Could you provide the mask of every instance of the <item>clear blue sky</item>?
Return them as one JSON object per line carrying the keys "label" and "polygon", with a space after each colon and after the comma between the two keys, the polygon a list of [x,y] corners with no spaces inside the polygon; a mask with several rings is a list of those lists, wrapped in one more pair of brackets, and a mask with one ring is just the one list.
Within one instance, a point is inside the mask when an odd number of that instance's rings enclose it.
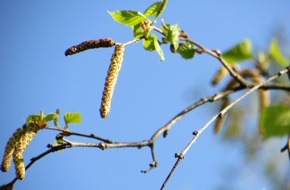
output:
{"label": "clear blue sky", "polygon": [[[210,80],[213,74],[220,65],[217,61],[206,55],[197,56],[192,60],[183,60],[179,55],[171,54],[166,45],[163,49],[167,60],[161,64],[157,54],[143,51],[141,42],[127,47],[122,69],[116,87],[110,116],[105,120],[101,119],[98,111],[110,57],[113,49],[92,50],[68,57],[64,57],[64,51],[69,47],[86,40],[111,37],[118,42],[125,42],[132,39],[130,28],[121,25],[113,21],[107,11],[130,9],[142,11],[156,1],[55,1],[23,1],[15,2],[3,0],[0,3],[0,24],[1,28],[0,41],[0,83],[1,89],[0,108],[0,152],[1,160],[6,142],[15,130],[24,123],[26,116],[43,110],[47,113],[52,112],[58,107],[63,111],[81,111],[83,116],[83,125],[72,125],[71,130],[86,133],[93,133],[117,141],[137,141],[147,139],[159,128],[185,107],[201,98],[218,92],[221,87],[210,87]],[[213,105],[209,105],[204,108],[200,108],[189,114],[173,128],[166,139],[160,138],[156,144],[156,154],[160,167],[145,175],[139,171],[147,168],[151,160],[149,149],[112,149],[104,151],[97,149],[76,148],[52,154],[39,161],[27,172],[25,180],[17,183],[14,189],[40,189],[45,190],[56,189],[147,189],[159,189],[162,183],[175,161],[174,153],[182,150],[192,136],[191,132],[202,126],[216,111]],[[281,26],[285,28],[286,34],[290,37],[290,2],[286,0],[275,1],[263,0],[232,1],[228,0],[214,1],[169,1],[163,17],[167,23],[179,23],[181,28],[187,31],[191,38],[211,49],[225,49],[246,38],[253,40],[257,48],[266,47],[275,30]],[[213,135],[212,130],[208,130],[200,138],[187,155],[169,183],[167,189],[189,190],[194,189],[214,189],[225,181],[222,168],[230,166],[238,167],[240,160],[240,149],[222,145],[219,137]],[[54,142],[55,131],[42,131],[33,141],[25,153],[26,164],[33,157],[46,150],[46,144]],[[244,189],[247,183],[247,189],[267,189],[267,183],[253,174],[253,176],[242,175],[244,184],[236,183],[236,189]],[[0,174],[0,184],[10,181],[14,176],[14,167],[9,172]],[[280,147],[274,147],[278,153]]]}

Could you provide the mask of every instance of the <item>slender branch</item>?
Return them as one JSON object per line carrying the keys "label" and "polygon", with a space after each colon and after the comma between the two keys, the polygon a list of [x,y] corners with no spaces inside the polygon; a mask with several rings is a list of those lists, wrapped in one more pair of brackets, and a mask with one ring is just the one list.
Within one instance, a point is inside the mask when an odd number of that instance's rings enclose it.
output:
{"label": "slender branch", "polygon": [[[201,53],[205,53],[217,59],[228,71],[233,78],[237,81],[238,81],[241,86],[248,86],[249,84],[244,78],[232,69],[226,61],[222,58],[221,53],[220,51],[216,50],[210,50],[204,47],[204,46],[193,40],[188,38],[189,37],[183,38],[185,37],[180,37],[180,40],[183,40],[192,43],[199,48]],[[165,36],[165,35],[162,30],[156,27],[153,27],[153,31],[154,30],[159,33]]]}
{"label": "slender branch", "polygon": [[243,77],[233,70],[231,66],[222,58],[221,53],[220,51],[216,50],[210,50],[206,48],[202,45],[191,39],[187,38],[181,38],[181,39],[186,41],[192,43],[199,48],[200,48],[201,52],[203,52],[208,54],[215,58],[227,69],[230,74],[235,80],[239,82],[240,85],[244,86],[248,86],[249,84]]}
{"label": "slender branch", "polygon": [[[61,150],[68,148],[69,145],[67,144],[62,144],[64,145],[51,146],[50,149],[42,153],[35,157],[31,158],[30,162],[25,168],[25,170],[27,170],[37,161],[51,153]],[[10,186],[12,190],[14,185],[18,179],[16,176],[11,182],[3,186],[3,189],[5,189],[5,187],[9,188]],[[0,190],[2,188],[1,186]]]}
{"label": "slender branch", "polygon": [[141,38],[134,39],[130,41],[123,43],[124,46],[131,45],[129,44],[135,43],[141,40],[142,39],[143,39],[143,37]]}
{"label": "slender branch", "polygon": [[62,132],[60,133],[64,136],[69,136],[71,135],[78,136],[82,137],[95,139],[100,141],[108,143],[112,143],[112,141],[108,139],[103,138],[95,135],[96,134],[91,134],[89,135],[81,133],[68,131],[66,130],[60,129],[53,127],[47,127],[44,129],[56,131]]}
{"label": "slender branch", "polygon": [[182,119],[185,115],[193,110],[198,107],[204,104],[209,102],[213,102],[218,100],[229,95],[234,92],[235,92],[245,88],[243,87],[236,87],[236,88],[223,91],[216,94],[215,95],[200,99],[200,100],[192,104],[180,112],[175,116],[168,122],[154,133],[150,139],[154,142],[162,133],[165,138],[167,136],[168,132],[173,126],[175,123]]}
{"label": "slender branch", "polygon": [[[285,74],[290,72],[290,66],[288,66],[288,67],[283,70],[282,70],[275,75],[262,82],[258,84],[257,84],[246,92],[241,96],[231,103],[226,107],[218,113],[211,118],[208,122],[197,131],[193,132],[194,136],[191,140],[186,146],[180,154],[176,154],[178,158],[167,177],[163,183],[160,190],[164,189],[164,188],[168,181],[169,180],[179,164],[180,164],[181,160],[184,159],[185,155],[191,147],[196,141],[201,134],[218,118],[221,117],[230,109],[236,104],[253,92],[255,91],[267,83],[268,83]],[[287,150],[289,145],[287,143]]]}

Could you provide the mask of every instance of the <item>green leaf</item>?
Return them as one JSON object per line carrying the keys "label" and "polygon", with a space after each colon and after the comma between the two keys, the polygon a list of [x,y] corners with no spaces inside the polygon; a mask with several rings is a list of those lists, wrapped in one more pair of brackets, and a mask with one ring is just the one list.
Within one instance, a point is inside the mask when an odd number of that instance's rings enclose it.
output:
{"label": "green leaf", "polygon": [[133,27],[134,38],[136,39],[140,38],[144,35],[143,32],[142,27],[141,29],[141,24],[140,23],[136,25]]}
{"label": "green leaf", "polygon": [[160,17],[158,16],[162,16],[161,15],[165,9],[167,5],[168,0],[163,0],[163,1],[160,7],[159,8],[158,12],[156,14],[155,18]]}
{"label": "green leaf", "polygon": [[41,120],[42,116],[39,114],[31,114],[33,115],[29,115],[26,119],[26,123],[33,123],[33,122]]}
{"label": "green leaf", "polygon": [[222,56],[229,64],[233,64],[239,62],[252,59],[253,55],[252,44],[250,40],[248,39],[246,39],[228,50],[222,54]]}
{"label": "green leaf", "polygon": [[194,57],[195,53],[195,47],[193,43],[187,42],[183,44],[179,47],[177,52],[185,59],[190,59]]}
{"label": "green leaf", "polygon": [[65,112],[64,119],[64,120],[66,124],[73,123],[80,124],[82,121],[82,117],[80,112],[75,112],[77,113],[71,112],[67,112],[66,114]]}
{"label": "green leaf", "polygon": [[153,34],[148,34],[147,38],[143,40],[143,46],[146,50],[150,51],[154,51],[155,50],[159,55],[161,59],[161,61],[164,61],[165,59],[164,54],[159,44],[157,36]]}
{"label": "green leaf", "polygon": [[144,15],[148,17],[151,16],[156,16],[158,12],[159,11],[162,4],[162,2],[157,2],[151,5],[145,10]]}
{"label": "green leaf", "polygon": [[154,42],[156,38],[157,40],[157,36],[153,35],[154,34],[149,34],[146,39],[143,40],[143,46],[146,50],[150,51],[154,51],[155,49]]}
{"label": "green leaf", "polygon": [[157,38],[155,38],[154,41],[154,46],[156,51],[159,55],[161,59],[161,61],[164,61],[165,59],[164,54],[161,48]]}
{"label": "green leaf", "polygon": [[290,127],[290,106],[283,104],[279,105],[272,105],[263,109],[261,115],[261,120],[260,122],[264,130],[264,132],[265,138],[276,137],[281,137],[287,135],[288,135]]}
{"label": "green leaf", "polygon": [[44,117],[44,120],[47,122],[54,120],[58,118],[58,115],[54,113],[50,114],[49,114]]}
{"label": "green leaf", "polygon": [[126,10],[127,11],[123,11],[109,12],[109,13],[115,21],[119,22],[120,23],[128,26],[133,27],[138,24],[142,21],[149,19],[144,15],[141,13],[136,11]]}
{"label": "green leaf", "polygon": [[287,66],[289,65],[289,61],[288,59],[284,57],[282,53],[279,45],[277,39],[273,39],[270,44],[269,51],[269,53],[274,60],[275,61],[279,64],[283,66]]}
{"label": "green leaf", "polygon": [[172,25],[168,24],[168,25],[162,27],[162,30],[165,35],[166,41],[171,42],[173,46],[174,50],[174,51],[178,51],[177,50],[179,46],[179,41],[180,29],[178,25]]}

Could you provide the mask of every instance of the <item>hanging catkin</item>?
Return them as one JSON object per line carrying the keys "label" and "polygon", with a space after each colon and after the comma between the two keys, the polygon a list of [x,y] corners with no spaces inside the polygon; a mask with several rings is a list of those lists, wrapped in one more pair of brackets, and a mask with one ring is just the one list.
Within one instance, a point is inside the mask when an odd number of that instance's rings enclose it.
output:
{"label": "hanging catkin", "polygon": [[37,125],[33,123],[28,124],[23,127],[23,132],[19,141],[16,143],[15,148],[13,155],[13,159],[15,167],[16,173],[17,178],[21,180],[24,179],[25,175],[25,166],[24,161],[23,154],[25,150],[28,146],[37,133],[41,128]]}
{"label": "hanging catkin", "polygon": [[[260,112],[260,116],[261,118],[261,113],[263,109],[270,105],[270,92],[267,90],[260,89],[258,90],[259,102]],[[255,74],[252,78],[253,82],[258,84],[259,83],[263,82],[264,80],[262,76],[258,74]],[[264,127],[260,121],[259,123],[259,132],[263,135],[265,130]],[[259,120],[261,121],[260,118]]]}
{"label": "hanging catkin", "polygon": [[[223,125],[226,118],[227,113],[226,115],[225,113],[222,117],[217,118],[216,122],[214,126],[214,132],[217,133],[221,130],[221,128]],[[222,105],[221,103],[220,111],[221,111],[225,108],[230,104],[230,99],[227,97],[226,97],[222,99]]]}
{"label": "hanging catkin", "polygon": [[19,140],[23,131],[22,132],[22,128],[18,128],[15,132],[10,138],[7,143],[1,165],[1,171],[6,172],[8,171],[11,165],[12,157],[15,147],[15,145]]}
{"label": "hanging catkin", "polygon": [[69,48],[65,51],[65,56],[71,55],[90,49],[98,48],[102,48],[111,47],[115,45],[115,44],[114,40],[110,38],[102,38],[104,39],[93,40],[85,41],[77,45],[73,46]]}
{"label": "hanging catkin", "polygon": [[22,128],[18,128],[14,134],[10,138],[7,143],[1,165],[1,170],[6,173],[9,169],[11,165],[12,157],[14,162],[16,173],[17,178],[22,180],[25,176],[25,166],[24,161],[23,154],[25,150],[39,130],[45,128],[46,126],[46,122],[44,121],[39,121],[28,123],[27,123],[22,126]]}
{"label": "hanging catkin", "polygon": [[[261,110],[266,107],[270,105],[270,95],[268,90],[259,89],[258,92],[259,97],[260,109]],[[263,77],[258,74],[257,73],[254,77],[253,75],[253,82],[258,84],[259,83],[263,82],[264,81]]]}
{"label": "hanging catkin", "polygon": [[124,45],[116,45],[115,48],[114,52],[111,58],[111,60],[110,67],[109,67],[107,75],[103,92],[102,100],[100,110],[100,114],[102,118],[106,118],[110,112],[111,102],[115,86],[117,81],[118,75],[122,65],[124,54],[124,49],[125,51]]}

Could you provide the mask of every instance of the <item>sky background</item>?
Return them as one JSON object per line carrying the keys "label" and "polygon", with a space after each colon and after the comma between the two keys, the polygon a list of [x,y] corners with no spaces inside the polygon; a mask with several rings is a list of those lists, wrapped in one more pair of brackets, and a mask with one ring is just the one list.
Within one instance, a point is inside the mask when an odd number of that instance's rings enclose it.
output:
{"label": "sky background", "polygon": [[[0,122],[0,152],[1,160],[6,143],[15,130],[23,124],[27,116],[42,110],[46,113],[54,112],[58,107],[64,112],[82,112],[83,120],[82,125],[71,125],[70,130],[89,134],[93,133],[117,141],[139,141],[147,139],[157,130],[184,108],[203,97],[212,95],[221,90],[222,86],[212,87],[209,82],[220,65],[218,61],[206,55],[197,55],[193,60],[183,60],[179,55],[170,53],[168,46],[162,46],[166,59],[163,63],[155,52],[144,52],[141,42],[126,47],[125,57],[114,94],[110,116],[105,120],[100,118],[99,109],[104,83],[113,48],[88,51],[65,58],[64,53],[67,48],[87,40],[111,37],[117,42],[125,42],[132,39],[131,29],[113,21],[107,11],[123,10],[127,9],[143,11],[155,1],[60,1],[31,1],[26,0],[17,2],[2,0],[0,4],[0,42],[0,84],[1,88],[0,99]],[[16,183],[15,190],[26,189],[41,189],[45,190],[56,189],[159,189],[175,161],[174,153],[181,151],[192,137],[192,132],[206,123],[217,111],[215,104],[209,104],[190,113],[173,127],[166,139],[160,138],[156,143],[156,155],[159,163],[159,167],[147,174],[143,174],[139,171],[147,169],[151,159],[149,148],[135,149],[111,149],[104,151],[98,149],[80,148],[68,149],[63,152],[51,154],[39,161],[27,171],[25,180]],[[206,0],[202,1],[169,1],[168,6],[163,15],[166,23],[179,24],[189,35],[193,39],[211,49],[225,50],[247,37],[252,40],[256,49],[262,48],[266,49],[275,32],[280,31],[290,37],[290,1],[286,0],[273,1],[267,0],[256,0],[232,1],[228,0],[214,1]],[[241,154],[241,147],[236,144],[223,144],[219,135],[214,135],[210,127],[198,140],[190,150],[168,184],[167,189],[189,190],[196,189],[206,190],[217,189],[230,179],[236,189],[270,189],[268,182],[253,171],[257,168],[251,166],[251,170],[234,170],[244,163]],[[46,144],[54,142],[54,138],[57,133],[52,131],[41,131],[25,152],[25,164],[31,158],[46,150]],[[286,154],[280,154],[279,151],[285,140],[277,139],[277,146],[262,146],[261,150],[277,154],[282,162],[288,162]],[[14,165],[9,172],[0,174],[0,184],[8,182],[14,177]],[[236,177],[229,178],[223,168],[232,168]],[[255,124],[256,115],[254,111],[250,123]],[[87,139],[73,138],[73,140],[88,141]]]}

